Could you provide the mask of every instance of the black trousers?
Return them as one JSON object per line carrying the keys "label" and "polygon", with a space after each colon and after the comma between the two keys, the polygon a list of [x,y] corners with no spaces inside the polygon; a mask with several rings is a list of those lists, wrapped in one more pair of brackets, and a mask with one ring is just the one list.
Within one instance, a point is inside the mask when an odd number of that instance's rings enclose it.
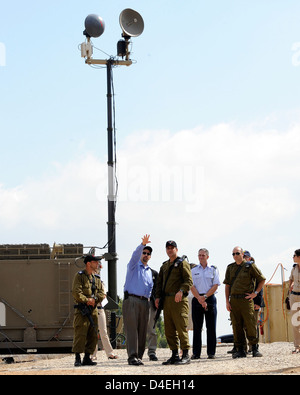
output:
{"label": "black trousers", "polygon": [[201,356],[202,340],[202,331],[204,319],[205,318],[207,333],[207,355],[215,355],[216,347],[216,331],[217,309],[217,301],[215,296],[211,295],[206,301],[207,305],[207,310],[205,310],[195,297],[192,300],[192,309],[193,331],[193,355],[197,356]]}

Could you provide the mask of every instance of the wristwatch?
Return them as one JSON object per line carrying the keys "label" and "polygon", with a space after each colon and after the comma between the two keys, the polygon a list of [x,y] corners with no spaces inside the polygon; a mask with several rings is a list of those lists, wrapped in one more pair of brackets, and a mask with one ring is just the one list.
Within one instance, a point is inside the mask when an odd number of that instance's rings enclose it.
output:
{"label": "wristwatch", "polygon": [[256,291],[253,292],[257,295],[259,293]]}
{"label": "wristwatch", "polygon": [[205,300],[209,297],[205,294],[204,296]]}

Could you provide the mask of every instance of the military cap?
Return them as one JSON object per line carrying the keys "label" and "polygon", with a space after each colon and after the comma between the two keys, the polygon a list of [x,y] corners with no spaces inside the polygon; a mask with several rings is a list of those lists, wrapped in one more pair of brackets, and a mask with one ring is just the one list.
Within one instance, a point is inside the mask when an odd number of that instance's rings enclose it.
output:
{"label": "military cap", "polygon": [[101,259],[101,257],[90,255],[92,254],[87,254],[84,258],[84,263],[86,264],[88,262],[96,261],[100,261]]}
{"label": "military cap", "polygon": [[166,242],[166,247],[171,246],[175,247],[176,249],[177,247],[177,245],[175,241],[171,240],[170,240]]}

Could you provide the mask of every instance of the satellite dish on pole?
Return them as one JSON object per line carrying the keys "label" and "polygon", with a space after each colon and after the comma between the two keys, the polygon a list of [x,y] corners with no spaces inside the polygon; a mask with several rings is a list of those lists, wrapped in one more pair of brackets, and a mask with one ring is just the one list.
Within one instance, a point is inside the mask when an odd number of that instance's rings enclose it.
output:
{"label": "satellite dish on pole", "polygon": [[142,33],[144,29],[144,23],[143,19],[139,13],[129,8],[122,11],[119,18],[120,25],[123,32],[123,36],[136,37],[142,34]]}
{"label": "satellite dish on pole", "polygon": [[103,19],[99,16],[95,14],[91,14],[86,17],[85,22],[85,31],[82,33],[88,37],[92,37],[96,38],[101,36],[104,32],[105,26]]}

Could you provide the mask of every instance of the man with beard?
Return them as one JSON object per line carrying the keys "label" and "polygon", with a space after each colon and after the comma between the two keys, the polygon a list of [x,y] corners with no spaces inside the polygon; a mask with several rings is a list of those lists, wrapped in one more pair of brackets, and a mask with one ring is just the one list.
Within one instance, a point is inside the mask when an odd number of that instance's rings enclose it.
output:
{"label": "man with beard", "polygon": [[152,252],[152,248],[146,244],[150,243],[150,235],[146,234],[142,239],[142,243],[135,249],[127,266],[127,270],[126,279],[124,287],[123,316],[126,340],[128,359],[128,364],[138,366],[143,364],[142,360],[145,349],[147,331],[149,316],[149,304],[151,293],[153,286],[152,271],[148,265]]}

